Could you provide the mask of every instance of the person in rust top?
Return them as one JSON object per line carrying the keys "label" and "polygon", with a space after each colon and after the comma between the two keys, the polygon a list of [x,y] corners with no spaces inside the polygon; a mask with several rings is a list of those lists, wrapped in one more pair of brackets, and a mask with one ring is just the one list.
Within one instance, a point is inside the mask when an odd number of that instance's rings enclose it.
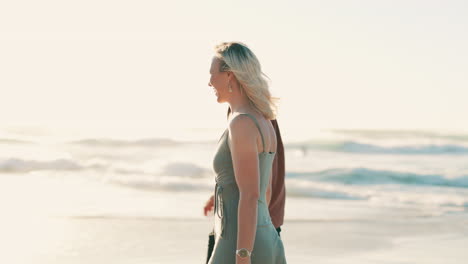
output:
{"label": "person in rust top", "polygon": [[275,129],[277,140],[277,153],[274,158],[272,172],[272,190],[271,199],[269,205],[269,211],[273,224],[277,230],[279,235],[284,219],[285,197],[286,193],[285,188],[285,165],[284,148],[280,133],[279,127],[276,119],[270,121]]}
{"label": "person in rust top", "polygon": [[[285,165],[284,148],[277,120],[275,119],[270,120],[274,128],[277,139],[277,148],[272,167],[271,188],[271,198],[269,204],[269,211],[273,225],[274,225],[279,235],[284,221],[285,195],[286,197],[285,182]],[[205,204],[204,209],[204,215],[207,216],[208,212],[212,211],[214,206],[214,195],[212,195]],[[214,235],[212,231],[209,236],[207,263],[210,258],[214,245]],[[228,110],[227,117],[229,118],[231,111],[230,107]]]}

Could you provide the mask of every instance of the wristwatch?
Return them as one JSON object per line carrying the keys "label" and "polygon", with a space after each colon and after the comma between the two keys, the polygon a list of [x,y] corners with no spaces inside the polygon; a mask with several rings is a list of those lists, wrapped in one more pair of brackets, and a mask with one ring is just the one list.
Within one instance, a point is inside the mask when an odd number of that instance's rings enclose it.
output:
{"label": "wristwatch", "polygon": [[250,257],[252,253],[248,250],[244,248],[242,248],[237,250],[236,249],[236,253],[239,257],[243,258]]}

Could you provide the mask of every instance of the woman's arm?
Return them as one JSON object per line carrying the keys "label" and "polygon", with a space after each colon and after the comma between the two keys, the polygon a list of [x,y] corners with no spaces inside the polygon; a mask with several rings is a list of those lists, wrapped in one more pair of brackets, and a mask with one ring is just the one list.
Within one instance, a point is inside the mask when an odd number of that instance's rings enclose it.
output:
{"label": "woman's arm", "polygon": [[[249,117],[240,115],[234,118],[229,125],[229,137],[232,160],[234,169],[235,179],[239,189],[238,220],[237,249],[244,248],[252,252],[255,240],[257,221],[257,211],[259,195],[259,164],[256,135],[257,128],[253,122]],[[250,263],[250,258],[241,258],[236,255],[237,264],[244,263]]]}

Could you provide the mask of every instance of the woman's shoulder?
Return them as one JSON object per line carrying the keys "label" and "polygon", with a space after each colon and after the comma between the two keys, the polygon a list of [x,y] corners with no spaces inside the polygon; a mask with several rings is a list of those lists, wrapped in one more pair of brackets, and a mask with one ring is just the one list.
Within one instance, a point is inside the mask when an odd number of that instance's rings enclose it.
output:
{"label": "woman's shoulder", "polygon": [[[271,122],[265,118],[262,114],[251,112],[236,112],[235,114],[231,113],[228,120],[228,128],[231,129],[238,127],[238,129],[243,129],[252,130],[247,132],[254,132],[258,129],[258,125],[260,127],[264,127],[264,124],[268,123],[264,121],[266,121]],[[264,130],[265,128],[261,129]]]}
{"label": "woman's shoulder", "polygon": [[251,111],[253,112],[238,112],[232,113],[232,111],[228,117],[228,122],[230,123],[235,120],[238,119],[250,119],[253,117],[256,121],[260,123],[262,120],[266,120],[266,119],[262,114],[255,112]]}
{"label": "woman's shoulder", "polygon": [[[251,141],[256,140],[257,136],[261,145],[260,136],[264,137],[265,146],[271,145],[276,147],[276,134],[274,126],[271,121],[266,119],[265,117],[260,114],[248,113],[235,113],[229,121],[228,127],[230,138],[236,137],[249,138],[249,139],[245,141]],[[272,142],[269,145],[268,142]],[[251,118],[254,117],[254,120]]]}
{"label": "woman's shoulder", "polygon": [[[240,132],[244,131],[245,132],[254,132],[256,128],[256,126],[253,121],[251,117],[247,116],[250,114],[246,113],[235,113],[230,119],[228,123],[228,128],[230,131],[233,130]],[[240,133],[243,134],[245,133]]]}

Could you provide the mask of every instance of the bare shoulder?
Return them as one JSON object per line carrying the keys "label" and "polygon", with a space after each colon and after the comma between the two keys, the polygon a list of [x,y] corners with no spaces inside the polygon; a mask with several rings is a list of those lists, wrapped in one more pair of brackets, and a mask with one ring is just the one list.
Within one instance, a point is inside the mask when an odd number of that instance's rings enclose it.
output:
{"label": "bare shoulder", "polygon": [[233,117],[228,126],[229,132],[229,141],[234,145],[240,146],[244,148],[251,147],[256,147],[256,141],[255,134],[257,129],[255,124],[249,116],[239,114]]}
{"label": "bare shoulder", "polygon": [[256,127],[254,123],[251,119],[251,118],[245,115],[239,114],[235,116],[234,116],[230,122],[229,123],[228,127],[230,134],[236,137],[249,137],[249,135],[252,139],[256,128]]}
{"label": "bare shoulder", "polygon": [[234,116],[229,123],[229,126],[228,126],[230,130],[234,130],[236,131],[243,130],[251,128],[255,128],[255,125],[251,118],[246,115],[242,114],[238,114]]}

